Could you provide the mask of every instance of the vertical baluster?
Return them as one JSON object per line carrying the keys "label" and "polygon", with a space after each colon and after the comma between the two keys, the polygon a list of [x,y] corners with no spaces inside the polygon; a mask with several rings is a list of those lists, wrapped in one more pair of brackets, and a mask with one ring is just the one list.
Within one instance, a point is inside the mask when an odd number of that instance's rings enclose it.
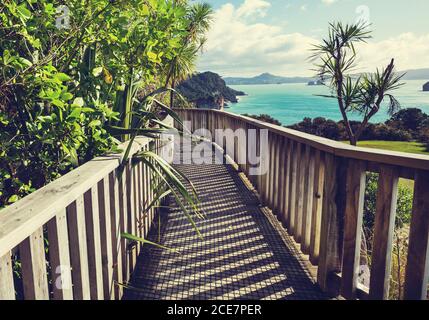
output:
{"label": "vertical baluster", "polygon": [[[143,193],[142,186],[142,162],[140,161],[137,165],[136,170],[137,196],[136,202],[137,212],[136,210],[137,216],[136,226],[137,228],[137,233],[138,237],[143,238],[144,236],[143,228],[142,223],[142,216],[143,212],[142,207],[142,191]],[[141,249],[141,244],[139,244],[137,248],[137,254],[139,254]]]}
{"label": "vertical baluster", "polygon": [[14,285],[12,265],[11,258],[11,253],[9,252],[0,257],[0,300],[15,300],[15,290]]}
{"label": "vertical baluster", "polygon": [[[147,234],[147,220],[146,218],[147,214],[146,210],[147,202],[146,189],[147,191],[146,179],[147,181],[146,170],[146,166],[143,162],[142,165],[142,213],[142,222],[141,220],[143,231],[143,237],[145,238]],[[145,146],[144,149],[146,148]]]}
{"label": "vertical baluster", "polygon": [[269,157],[267,160],[267,165],[268,169],[267,174],[265,178],[264,185],[265,185],[264,190],[265,188],[264,195],[264,205],[270,207],[270,193],[271,187],[270,187],[272,179],[271,180],[272,172],[272,163],[273,159],[272,146],[273,137],[270,131],[268,137],[268,147],[267,152],[268,150]]}
{"label": "vertical baluster", "polygon": [[304,186],[303,209],[302,236],[302,244],[301,249],[304,254],[309,254],[310,250],[311,235],[312,221],[312,212],[314,193],[314,180],[315,162],[314,153],[311,147],[308,144],[305,149],[305,163],[306,165],[304,179]]}
{"label": "vertical baluster", "polygon": [[112,231],[111,218],[112,210],[110,206],[110,201],[109,178],[107,177],[98,183],[98,199],[100,207],[99,208],[100,232],[101,253],[102,261],[103,288],[104,292],[104,299],[107,300],[114,299],[114,290],[112,290],[113,276],[113,259],[112,236]]}
{"label": "vertical baluster", "polygon": [[253,182],[253,177],[249,177],[249,161],[248,157],[249,141],[248,128],[249,130],[247,123],[241,120],[240,124],[243,129],[245,133],[245,137],[244,146],[243,145],[241,151],[243,163],[241,166],[241,169],[249,179],[252,184]]}
{"label": "vertical baluster", "polygon": [[296,195],[295,220],[294,237],[297,242],[301,242],[302,235],[301,235],[303,219],[303,209],[304,193],[305,169],[306,163],[304,163],[304,159],[303,155],[304,147],[300,142],[297,148],[297,176]]}
{"label": "vertical baluster", "polygon": [[344,227],[344,249],[342,267],[342,295],[349,300],[355,298],[360,264],[360,254],[362,237],[363,207],[364,203],[365,183],[366,175],[364,162],[355,160],[350,160],[347,172],[346,201],[346,205]]}
{"label": "vertical baluster", "polygon": [[77,200],[67,207],[67,211],[69,231],[70,254],[72,269],[73,293],[74,299],[81,300],[90,300],[90,285],[88,263],[88,256],[86,232],[84,202],[83,196],[80,196]]}
{"label": "vertical baluster", "polygon": [[429,171],[417,171],[415,179],[414,196],[412,216],[410,229],[408,254],[407,263],[405,285],[405,291],[404,298],[410,300],[426,299],[429,273]]}
{"label": "vertical baluster", "polygon": [[277,216],[280,216],[279,204],[280,186],[279,177],[280,179],[280,143],[281,139],[280,141],[281,136],[275,135],[274,148],[274,168],[273,173],[274,177],[273,186],[273,213],[274,211]]}
{"label": "vertical baluster", "polygon": [[247,164],[248,162],[247,156],[248,140],[248,133],[246,124],[240,120],[239,124],[240,130],[244,131],[243,132],[243,136],[242,141],[239,142],[239,166],[241,171],[242,171],[248,176]]}
{"label": "vertical baluster", "polygon": [[145,216],[144,220],[145,226],[145,231],[146,235],[148,234],[150,227],[150,221],[149,212],[147,209],[149,204],[149,187],[150,189],[149,183],[150,181],[148,167],[146,164],[144,167],[144,197],[145,209],[144,207],[145,212]]}
{"label": "vertical baluster", "polygon": [[279,157],[278,164],[279,172],[278,170],[279,180],[279,187],[277,191],[278,197],[278,204],[277,202],[279,218],[284,224],[285,210],[285,195],[286,173],[286,140],[284,137],[280,137],[278,148],[279,148]]}
{"label": "vertical baluster", "polygon": [[111,222],[112,248],[113,283],[112,281],[111,292],[114,292],[115,298],[120,299],[122,296],[122,290],[120,286],[114,284],[115,282],[119,283],[123,283],[122,272],[123,267],[122,260],[122,248],[121,231],[120,216],[121,212],[120,208],[119,185],[120,187],[119,180],[117,174],[117,170],[109,174],[109,186],[110,202],[111,216],[110,214]]}
{"label": "vertical baluster", "polygon": [[120,239],[121,243],[121,252],[120,254],[122,262],[122,277],[123,281],[128,281],[129,277],[129,264],[127,242],[121,235],[128,231],[127,226],[128,209],[127,206],[127,177],[128,165],[124,166],[123,171],[119,177],[119,213],[120,211],[119,221],[120,231],[118,235]]}
{"label": "vertical baluster", "polygon": [[336,294],[338,288],[333,287],[334,280],[333,273],[341,272],[342,246],[342,221],[345,203],[345,196],[346,182],[344,178],[345,174],[341,171],[345,166],[345,162],[338,158],[330,154],[325,154],[324,160],[325,168],[322,215],[320,238],[320,250],[318,274],[317,275],[319,285],[323,291],[330,293]]}
{"label": "vertical baluster", "polygon": [[285,179],[284,202],[284,220],[283,222],[285,227],[288,229],[290,228],[290,201],[291,191],[292,171],[292,167],[293,159],[291,151],[292,153],[292,147],[293,141],[289,139],[286,139],[286,146],[285,153],[286,151],[285,166]]}
{"label": "vertical baluster", "polygon": [[31,235],[19,245],[20,259],[21,259],[24,296],[25,300],[49,300],[49,295],[47,275],[45,255],[43,228],[40,227]]}
{"label": "vertical baluster", "polygon": [[313,265],[317,265],[319,260],[320,238],[321,227],[322,213],[323,202],[324,184],[324,173],[325,171],[323,155],[319,150],[316,150],[315,155],[315,162],[314,185],[313,205],[312,212],[311,241],[310,244],[310,260]]}
{"label": "vertical baluster", "polygon": [[98,194],[98,186],[97,184],[84,194],[85,217],[87,237],[88,259],[91,299],[94,300],[103,300],[103,278],[102,271],[101,252],[100,229],[99,213]]}
{"label": "vertical baluster", "polygon": [[53,300],[73,300],[73,295],[71,277],[71,266],[69,248],[70,247],[68,235],[67,214],[65,209],[64,209],[48,222],[47,227],[49,243],[49,256],[52,275],[52,280]]}
{"label": "vertical baluster", "polygon": [[[266,159],[259,154],[261,149],[260,147],[261,145],[260,129],[259,128],[255,128],[256,132],[255,137],[256,135],[256,150],[255,154],[260,157],[259,169],[260,167],[259,173],[256,178],[256,187],[262,199],[263,196],[262,194],[263,192],[263,180],[262,169]],[[266,154],[265,157],[267,156]]]}
{"label": "vertical baluster", "polygon": [[290,234],[294,236],[296,227],[295,222],[296,198],[297,184],[297,179],[298,175],[297,172],[298,166],[297,168],[298,162],[297,144],[295,141],[291,141],[291,148],[290,152],[291,156],[291,171],[290,178],[291,180],[289,188],[290,193],[289,198],[289,205],[288,216],[289,220],[288,227]]}
{"label": "vertical baluster", "polygon": [[[128,212],[127,219],[128,223],[127,227],[127,231],[129,234],[136,235],[136,228],[135,219],[136,215],[135,196],[135,182],[134,184],[135,177],[135,173],[134,166],[131,162],[128,164],[127,177],[127,202]],[[129,247],[128,245],[129,267],[129,271],[130,275],[133,272],[137,257],[136,248],[135,243],[128,241]]]}
{"label": "vertical baluster", "polygon": [[[267,149],[268,153],[265,158],[265,165],[267,169],[264,175],[261,176],[261,184],[262,182],[261,191],[261,198],[264,205],[268,205],[268,199],[269,183],[269,179],[271,171],[271,166],[270,168],[271,160],[271,136],[272,135],[268,134],[268,144]],[[260,141],[261,144],[265,142],[261,141]]]}
{"label": "vertical baluster", "polygon": [[[150,169],[147,165],[146,167],[146,200],[147,206],[150,204],[151,200],[151,174]],[[146,217],[147,225],[147,231],[148,233],[150,229],[152,224],[152,218],[151,209],[149,210],[147,210],[147,219]]]}
{"label": "vertical baluster", "polygon": [[398,170],[394,167],[382,166],[378,181],[378,185],[373,245],[371,271],[370,290],[370,298],[379,300],[388,298],[391,266],[392,243],[395,224],[395,220],[397,201],[399,174],[398,176]]}

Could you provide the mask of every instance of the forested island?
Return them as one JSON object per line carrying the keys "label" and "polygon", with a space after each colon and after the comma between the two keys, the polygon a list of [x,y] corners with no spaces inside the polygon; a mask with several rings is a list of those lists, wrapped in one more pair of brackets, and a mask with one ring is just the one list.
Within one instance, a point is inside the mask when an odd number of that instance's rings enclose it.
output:
{"label": "forested island", "polygon": [[193,75],[183,82],[177,87],[177,91],[189,102],[198,108],[223,109],[228,102],[233,103],[237,103],[238,101],[237,97],[245,95],[245,93],[240,91],[235,90],[227,86],[225,82],[218,74],[211,72],[206,72],[202,73],[198,73]]}

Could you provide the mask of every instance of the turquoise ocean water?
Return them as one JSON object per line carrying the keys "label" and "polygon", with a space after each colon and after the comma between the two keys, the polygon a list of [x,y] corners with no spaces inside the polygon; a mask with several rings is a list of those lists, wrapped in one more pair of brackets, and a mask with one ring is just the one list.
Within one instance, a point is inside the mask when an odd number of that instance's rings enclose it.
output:
{"label": "turquoise ocean water", "polygon": [[[298,84],[266,85],[248,85],[230,86],[237,90],[243,91],[249,95],[240,97],[238,104],[230,104],[226,110],[240,114],[268,114],[282,122],[284,126],[302,121],[303,118],[308,117],[312,118],[319,117],[323,117],[339,121],[341,117],[336,100],[315,96],[322,94],[329,94],[329,90],[323,86],[309,86],[303,83]],[[424,80],[412,80],[406,82],[404,86],[394,92],[394,94],[401,104],[402,108],[418,107],[429,115],[429,92],[423,92],[422,87],[425,82]],[[370,122],[383,122],[390,117],[387,114],[387,108],[383,108]],[[353,115],[352,119],[360,119],[359,115]]]}

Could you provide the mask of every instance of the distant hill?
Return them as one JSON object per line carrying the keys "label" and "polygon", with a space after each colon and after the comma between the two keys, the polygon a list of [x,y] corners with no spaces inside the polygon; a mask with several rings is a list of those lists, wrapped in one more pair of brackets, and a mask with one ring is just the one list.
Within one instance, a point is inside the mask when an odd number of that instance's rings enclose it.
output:
{"label": "distant hill", "polygon": [[[246,85],[269,84],[275,84],[298,83],[307,83],[317,80],[313,77],[285,77],[273,75],[269,73],[264,73],[254,77],[225,77],[224,79],[227,85]],[[429,68],[426,69],[421,69],[402,71],[400,72],[407,72],[403,79],[406,80],[429,80]]]}
{"label": "distant hill", "polygon": [[276,76],[269,73],[264,73],[255,77],[248,78],[242,77],[225,77],[224,79],[227,85],[247,85],[268,84],[274,84],[297,83],[307,83],[314,80],[314,78],[306,77],[286,77]]}
{"label": "distant hill", "polygon": [[237,96],[242,96],[246,94],[243,92],[234,90],[228,87],[223,79],[218,74],[211,72],[206,72],[202,73],[199,73],[192,76],[188,79],[182,82],[176,89],[182,95],[190,102],[199,108],[205,108],[222,109],[225,102],[230,102],[234,103],[238,102]]}
{"label": "distant hill", "polygon": [[425,68],[427,69],[423,69],[409,70],[405,71],[406,73],[405,77],[404,75],[404,80],[429,80],[429,68]]}

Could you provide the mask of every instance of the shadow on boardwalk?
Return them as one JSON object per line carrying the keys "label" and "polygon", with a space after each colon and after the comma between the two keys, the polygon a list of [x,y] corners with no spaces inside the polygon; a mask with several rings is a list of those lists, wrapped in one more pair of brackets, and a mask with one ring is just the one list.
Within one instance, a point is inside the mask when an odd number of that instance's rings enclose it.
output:
{"label": "shadow on boardwalk", "polygon": [[301,254],[295,248],[288,235],[274,227],[260,207],[259,199],[248,189],[233,166],[228,164],[212,165],[176,165],[176,167],[188,176],[196,185],[207,219],[196,222],[204,238],[200,239],[179,208],[174,206],[168,211],[160,212],[160,225],[153,226],[148,239],[179,250],[181,254],[145,245],[139,257],[130,285],[138,290],[126,290],[124,298],[137,300],[150,299],[179,299],[197,300],[220,299],[232,300],[249,299],[278,299],[313,300],[328,299],[314,283],[302,260]]}

